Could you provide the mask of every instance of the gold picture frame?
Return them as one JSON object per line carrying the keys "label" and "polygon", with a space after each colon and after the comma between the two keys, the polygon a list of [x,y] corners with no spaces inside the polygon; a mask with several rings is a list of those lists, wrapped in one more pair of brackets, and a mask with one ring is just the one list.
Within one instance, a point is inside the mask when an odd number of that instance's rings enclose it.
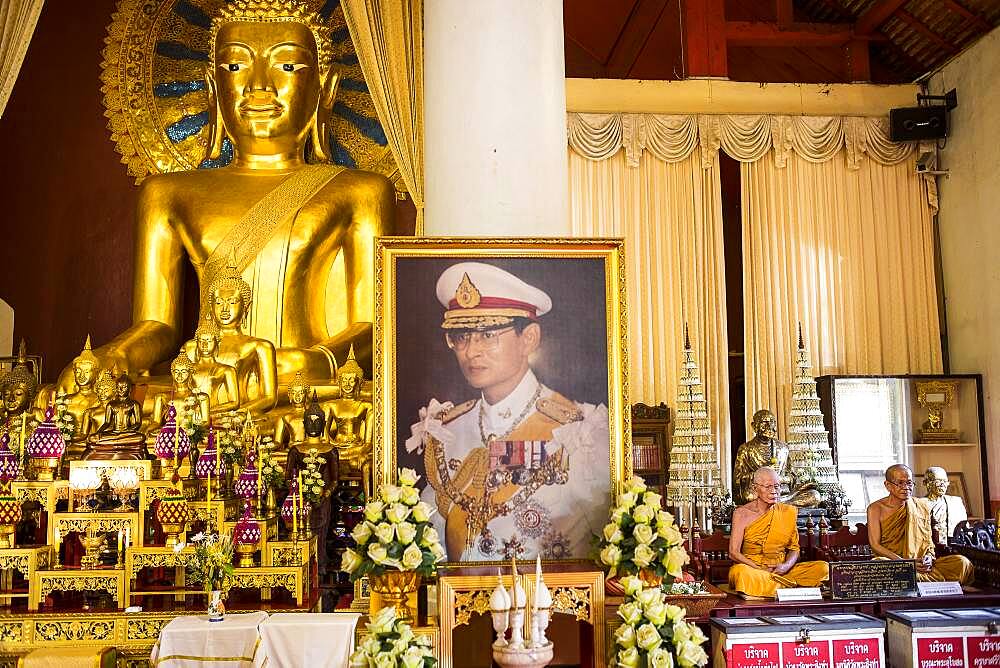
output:
{"label": "gold picture frame", "polygon": [[[628,344],[623,241],[619,239],[506,238],[502,239],[384,237],[376,240],[376,315],[374,331],[374,405],[373,476],[376,490],[383,483],[394,482],[401,463],[426,472],[422,458],[405,449],[405,441],[415,439],[410,430],[426,416],[429,399],[449,400],[454,405],[472,406],[479,392],[465,381],[440,327],[445,309],[436,298],[435,285],[443,270],[457,262],[474,262],[497,265],[531,284],[530,278],[552,294],[553,313],[539,317],[549,347],[539,350],[546,369],[570,369],[565,380],[590,391],[577,405],[599,405],[586,396],[599,397],[608,413],[608,502],[632,474],[630,408],[628,397]],[[531,367],[542,384],[576,401],[577,397],[554,381],[533,361]],[[496,559],[448,559],[452,563],[497,563],[512,555],[498,553]],[[587,555],[573,553],[562,558],[548,553],[543,559],[579,561]],[[596,507],[586,514],[605,522],[608,510],[604,505],[597,514]],[[574,460],[568,453],[567,475],[572,478]],[[595,364],[596,354],[580,352],[600,349],[601,361]],[[573,338],[570,353],[561,342]],[[560,329],[549,325],[555,321],[566,325]],[[519,553],[518,558],[535,556]]]}

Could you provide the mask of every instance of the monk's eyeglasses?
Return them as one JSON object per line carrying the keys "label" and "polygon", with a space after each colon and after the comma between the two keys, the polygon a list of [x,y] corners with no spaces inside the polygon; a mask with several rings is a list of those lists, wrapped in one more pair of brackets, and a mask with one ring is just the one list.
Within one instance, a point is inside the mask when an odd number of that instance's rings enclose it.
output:
{"label": "monk's eyeglasses", "polygon": [[912,489],[916,486],[912,480],[908,480],[906,481],[886,481],[890,484],[899,488],[907,488]]}

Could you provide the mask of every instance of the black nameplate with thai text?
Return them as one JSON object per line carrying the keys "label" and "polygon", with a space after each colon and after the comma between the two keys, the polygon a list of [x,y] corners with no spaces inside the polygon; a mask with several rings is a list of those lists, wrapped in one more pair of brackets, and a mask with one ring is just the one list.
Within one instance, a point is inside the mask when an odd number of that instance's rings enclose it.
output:
{"label": "black nameplate with thai text", "polygon": [[917,596],[915,561],[911,560],[873,560],[867,561],[830,562],[830,581],[832,598],[836,600],[867,599],[894,597]]}

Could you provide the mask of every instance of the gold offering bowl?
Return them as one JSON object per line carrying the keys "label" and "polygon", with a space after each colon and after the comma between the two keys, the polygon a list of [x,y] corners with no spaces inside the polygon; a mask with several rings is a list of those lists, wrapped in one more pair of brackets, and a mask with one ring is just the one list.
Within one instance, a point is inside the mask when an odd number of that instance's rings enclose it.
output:
{"label": "gold offering bowl", "polygon": [[[419,589],[421,578],[420,574],[414,571],[398,571],[392,570],[379,575],[370,575],[369,579],[371,591],[378,594],[385,607],[392,606],[396,608],[398,618],[409,624],[414,624],[415,612],[408,604],[409,596]],[[375,614],[378,610],[371,610],[371,614]]]}

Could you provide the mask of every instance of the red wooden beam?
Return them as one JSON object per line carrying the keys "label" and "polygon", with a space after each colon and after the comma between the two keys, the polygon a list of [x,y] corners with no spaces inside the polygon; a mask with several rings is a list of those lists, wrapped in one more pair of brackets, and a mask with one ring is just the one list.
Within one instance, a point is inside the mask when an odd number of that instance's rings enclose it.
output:
{"label": "red wooden beam", "polygon": [[856,82],[871,81],[870,50],[868,41],[864,40],[853,40],[845,45],[844,50],[845,54],[847,78],[849,82]]}
{"label": "red wooden beam", "polygon": [[627,77],[650,36],[656,27],[667,4],[667,0],[639,0],[633,8],[612,49],[607,61],[607,70],[612,78],[623,78]]}
{"label": "red wooden beam", "polygon": [[939,35],[923,24],[919,19],[904,10],[899,10],[895,13],[895,17],[905,22],[912,28],[944,50],[950,53],[957,52],[957,47]]}
{"label": "red wooden beam", "polygon": [[984,31],[988,31],[992,29],[992,25],[981,15],[970,10],[955,0],[944,0],[945,5],[950,9],[977,24]]}
{"label": "red wooden beam", "polygon": [[683,7],[683,17],[686,76],[696,76],[728,77],[725,9],[724,0],[685,0]]}
{"label": "red wooden beam", "polygon": [[786,28],[794,23],[794,9],[792,0],[776,0],[776,13],[777,25],[781,28]]}
{"label": "red wooden beam", "polygon": [[786,29],[781,29],[775,23],[732,21],[726,23],[726,36],[729,46],[776,47],[786,46],[805,47],[814,46],[818,47],[841,46],[851,41],[858,40],[880,41],[886,39],[882,35],[858,35],[850,24],[805,23],[793,23]]}
{"label": "red wooden beam", "polygon": [[869,9],[859,16],[855,24],[855,31],[860,34],[870,33],[876,30],[891,16],[908,2],[908,0],[876,0]]}

